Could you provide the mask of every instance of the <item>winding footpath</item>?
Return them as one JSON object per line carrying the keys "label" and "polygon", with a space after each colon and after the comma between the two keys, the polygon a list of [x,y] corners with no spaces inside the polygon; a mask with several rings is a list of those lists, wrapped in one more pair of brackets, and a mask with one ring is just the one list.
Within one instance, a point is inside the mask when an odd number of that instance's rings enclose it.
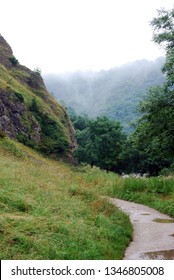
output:
{"label": "winding footpath", "polygon": [[143,205],[114,198],[110,198],[110,201],[114,204],[121,210],[130,216],[131,222],[134,228],[134,233],[133,240],[130,244],[125,253],[124,260],[138,260],[142,259],[147,260],[151,259],[160,260],[160,259],[167,260],[174,260],[174,219],[151,208]]}

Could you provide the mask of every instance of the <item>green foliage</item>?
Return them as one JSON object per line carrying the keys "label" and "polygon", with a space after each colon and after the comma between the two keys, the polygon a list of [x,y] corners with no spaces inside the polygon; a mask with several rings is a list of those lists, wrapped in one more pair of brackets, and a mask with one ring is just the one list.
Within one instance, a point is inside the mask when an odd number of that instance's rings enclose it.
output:
{"label": "green foliage", "polygon": [[151,23],[152,26],[154,30],[154,37],[153,35],[154,42],[161,46],[165,49],[166,53],[166,60],[162,70],[166,75],[166,86],[165,88],[167,92],[173,89],[174,81],[174,29],[174,8],[170,10],[160,9],[158,12],[158,17],[154,18]]}
{"label": "green foliage", "polygon": [[39,106],[36,101],[36,99],[32,99],[31,106],[30,104],[30,109],[39,123],[41,127],[41,131],[42,135],[41,144],[39,145],[39,149],[43,152],[47,154],[65,154],[69,147],[69,143],[68,140],[65,135],[62,124],[57,120],[55,120],[49,115],[48,114],[41,111]]}
{"label": "green foliage", "polygon": [[173,163],[167,168],[165,168],[160,171],[160,175],[167,176],[173,175],[172,176],[174,175],[174,163]]}
{"label": "green foliage", "polygon": [[17,66],[19,63],[17,59],[16,59],[14,55],[13,55],[9,57],[9,59],[13,66]]}
{"label": "green foliage", "polygon": [[30,112],[31,110],[34,114],[35,113],[39,111],[39,105],[37,103],[35,98],[33,98],[31,102],[30,108]]}
{"label": "green foliage", "polygon": [[6,137],[6,135],[4,131],[2,130],[0,130],[0,137],[1,139]]}
{"label": "green foliage", "polygon": [[166,60],[163,67],[163,71],[166,76],[166,81],[163,86],[157,86],[150,89],[148,94],[140,106],[140,112],[142,115],[132,136],[135,148],[138,152],[140,161],[139,168],[146,172],[147,170],[153,175],[157,175],[162,169],[167,168],[173,163],[174,159],[174,118],[174,66],[174,29],[173,25],[174,15],[174,9],[167,11],[163,9],[158,12],[158,17],[153,19],[152,23],[151,23],[154,30],[154,41],[158,44],[164,46],[166,53]]}
{"label": "green foliage", "polygon": [[84,162],[88,163],[92,166],[95,165],[99,167],[108,171],[110,170],[119,172],[120,170],[121,155],[123,144],[126,140],[126,138],[119,123],[112,121],[105,117],[99,117],[95,120],[90,120],[85,116],[84,118],[81,116],[76,118],[74,121],[75,127],[77,130],[77,134],[76,132],[78,147],[74,153],[77,158],[80,162]]}
{"label": "green foliage", "polygon": [[19,101],[23,103],[24,102],[24,98],[22,94],[18,92],[15,92],[16,97],[20,100]]}
{"label": "green foliage", "polygon": [[90,121],[90,120],[87,115],[83,115],[79,116],[81,115],[77,116],[76,114],[71,114],[70,117],[71,115],[71,119],[73,123],[75,129],[81,131],[86,130],[84,129],[88,128]]}
{"label": "green foliage", "polygon": [[38,147],[37,143],[32,140],[28,138],[28,136],[23,133],[18,133],[16,137],[16,138],[19,142],[24,144],[25,145],[33,148],[38,149]]}

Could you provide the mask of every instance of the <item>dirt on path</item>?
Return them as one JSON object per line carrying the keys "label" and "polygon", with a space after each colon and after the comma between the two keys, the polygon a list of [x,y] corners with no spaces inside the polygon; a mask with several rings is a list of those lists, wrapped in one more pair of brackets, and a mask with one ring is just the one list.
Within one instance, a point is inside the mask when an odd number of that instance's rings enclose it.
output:
{"label": "dirt on path", "polygon": [[136,260],[141,259],[148,260],[152,259],[159,260],[174,260],[174,219],[151,208],[143,205],[114,198],[110,198],[110,201],[118,207],[122,211],[129,215],[132,224],[134,228],[134,233],[133,240],[130,244],[125,253],[124,260]]}

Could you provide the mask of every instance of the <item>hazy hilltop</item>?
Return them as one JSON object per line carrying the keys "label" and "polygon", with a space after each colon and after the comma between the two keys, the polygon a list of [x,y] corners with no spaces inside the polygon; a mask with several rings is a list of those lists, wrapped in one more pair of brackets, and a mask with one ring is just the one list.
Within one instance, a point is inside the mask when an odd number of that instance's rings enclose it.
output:
{"label": "hazy hilltop", "polygon": [[99,72],[79,72],[63,74],[48,74],[43,77],[48,88],[53,94],[57,98],[68,106],[72,107],[77,114],[86,114],[93,119],[97,116],[105,115],[111,119],[115,120],[120,120],[125,129],[129,129],[129,123],[135,120],[138,115],[137,106],[139,102],[146,93],[149,88],[154,85],[161,85],[164,81],[164,76],[161,72],[161,68],[164,62],[164,58],[160,57],[154,61],[141,60],[126,64],[120,67],[114,68],[107,71],[103,70]]}
{"label": "hazy hilltop", "polygon": [[65,110],[48,91],[38,69],[32,71],[26,67],[21,65],[15,57],[11,48],[4,38],[0,34],[0,132],[1,136],[7,136],[45,153],[50,155],[53,154],[59,156],[71,157],[71,152],[72,148],[75,144],[74,130],[71,124],[71,122]]}

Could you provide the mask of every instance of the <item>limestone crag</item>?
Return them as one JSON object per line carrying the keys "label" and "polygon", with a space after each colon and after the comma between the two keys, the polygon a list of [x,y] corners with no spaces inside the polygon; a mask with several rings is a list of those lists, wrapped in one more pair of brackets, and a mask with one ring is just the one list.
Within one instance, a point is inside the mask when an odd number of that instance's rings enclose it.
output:
{"label": "limestone crag", "polygon": [[40,142],[40,135],[41,129],[39,124],[36,120],[28,110],[24,103],[20,102],[14,93],[8,93],[0,89],[0,130],[4,131],[6,135],[10,137],[15,139],[21,134],[25,135],[25,137],[38,143]]}
{"label": "limestone crag", "polygon": [[33,71],[22,65],[19,62],[15,57],[11,48],[4,38],[0,34],[0,131],[1,131],[11,138],[16,139],[24,144],[28,145],[41,150],[47,154],[52,154],[62,156],[67,159],[69,158],[72,163],[73,160],[72,151],[76,145],[75,132],[69,117],[66,111],[48,91],[41,76],[39,68]]}
{"label": "limestone crag", "polygon": [[12,67],[12,64],[9,59],[13,54],[12,50],[10,46],[2,36],[0,34],[0,63],[4,65],[4,66],[8,68]]}

